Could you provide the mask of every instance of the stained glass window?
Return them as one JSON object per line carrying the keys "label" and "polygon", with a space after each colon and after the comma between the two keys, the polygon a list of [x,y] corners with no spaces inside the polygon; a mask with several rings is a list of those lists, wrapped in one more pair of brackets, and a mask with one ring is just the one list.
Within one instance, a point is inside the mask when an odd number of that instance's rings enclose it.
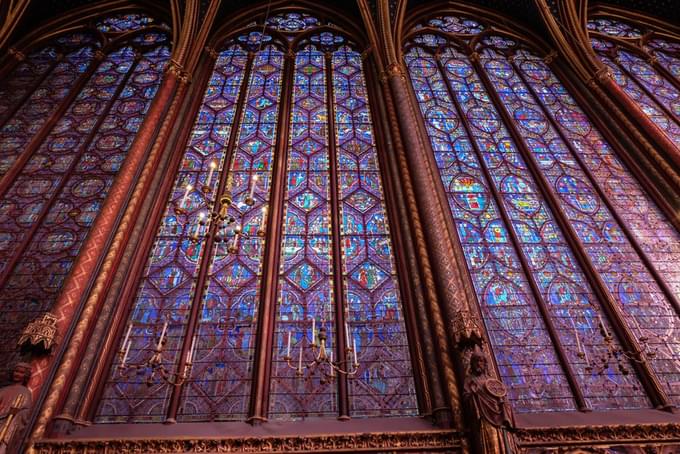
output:
{"label": "stained glass window", "polygon": [[592,46],[601,60],[611,71],[615,80],[625,93],[637,103],[641,109],[663,132],[673,142],[680,148],[680,44],[673,42],[649,29],[633,25],[617,19],[602,17],[589,20],[588,25]]}
{"label": "stained glass window", "polygon": [[[659,382],[673,403],[680,401],[680,371],[678,367],[680,336],[677,299],[680,292],[680,272],[671,265],[680,259],[680,236],[592,124],[546,63],[524,44],[493,31],[482,21],[454,15],[435,18],[414,28],[405,44],[405,61],[424,120],[454,222],[501,375],[516,412],[645,408],[651,406],[648,388],[642,387],[643,375]],[[645,347],[650,354],[651,370],[642,370],[625,356]]]}
{"label": "stained glass window", "polygon": [[[0,167],[5,174],[0,213],[0,325],[7,341],[0,348],[2,363],[11,365],[16,359],[15,338],[27,322],[51,308],[125,157],[159,85],[163,69],[169,57],[169,39],[163,34],[154,32],[155,38],[148,40],[140,24],[133,23],[127,28],[128,36],[120,35],[121,41],[112,48],[106,29],[80,32],[59,37],[32,53],[2,82],[0,90],[11,96],[0,96],[0,137],[2,154]],[[108,20],[125,24],[127,15]]]}
{"label": "stained glass window", "polygon": [[[361,56],[352,42],[334,26],[311,15],[291,12],[270,16],[265,27],[255,22],[242,34],[227,41],[221,48],[160,224],[118,348],[95,418],[99,422],[130,422],[245,420],[253,415],[253,401],[259,399],[269,420],[341,415],[343,407],[350,417],[406,415],[418,414],[402,308]],[[350,377],[330,380],[312,372],[297,376],[294,365],[311,363],[321,330],[325,330],[330,358],[348,358],[345,370],[356,359],[359,365]],[[186,382],[174,388],[152,372],[147,362],[162,337],[162,364],[168,371],[188,371]],[[214,216],[225,193],[234,200],[227,217]],[[257,358],[266,358],[264,373],[258,372]],[[135,365],[142,366],[135,372],[127,373]]]}

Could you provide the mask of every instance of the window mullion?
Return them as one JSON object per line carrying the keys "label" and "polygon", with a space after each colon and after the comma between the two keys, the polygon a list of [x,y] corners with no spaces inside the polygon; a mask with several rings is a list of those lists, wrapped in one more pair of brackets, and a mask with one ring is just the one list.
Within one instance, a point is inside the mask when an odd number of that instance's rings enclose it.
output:
{"label": "window mullion", "polygon": [[[513,118],[500,98],[479,60],[478,54],[472,54],[470,60],[481,82],[504,122],[519,152],[527,164],[527,168],[536,182],[540,192],[553,214],[555,219],[578,263],[583,270],[589,284],[597,296],[617,335],[625,349],[632,352],[642,351],[635,337],[626,325],[617,303],[613,296],[602,279],[580,240],[562,209],[559,201],[550,184],[542,173],[534,156],[528,148],[516,126]],[[668,408],[671,404],[667,394],[663,389],[658,378],[647,362],[631,361],[651,400],[659,407]]]}
{"label": "window mullion", "polygon": [[[198,318],[209,272],[212,258],[212,252],[215,245],[215,239],[220,223],[219,218],[212,218],[208,214],[208,231],[205,238],[205,246],[200,260],[199,273],[195,283],[195,291],[191,303],[189,317],[185,334],[182,340],[179,358],[176,369],[180,374],[184,371],[186,359],[190,349],[190,345],[198,325]],[[224,163],[215,195],[214,204],[217,204],[220,196],[225,190],[231,169],[231,164],[238,135],[239,126],[242,119],[242,114],[248,91],[247,91],[255,54],[249,51],[234,116],[235,123],[232,127],[230,137],[226,147]],[[180,403],[183,384],[174,386],[173,387],[166,419],[167,422],[175,422]]]}
{"label": "window mullion", "polygon": [[255,339],[255,357],[253,363],[253,379],[254,385],[251,389],[249,416],[248,422],[267,421],[271,370],[275,332],[276,311],[281,250],[285,195],[286,175],[294,79],[295,53],[289,49],[284,58],[281,100],[277,122],[276,145],[274,152],[273,176],[270,191],[270,200],[267,223],[260,292],[260,307]]}
{"label": "window mullion", "polygon": [[28,144],[14,162],[9,170],[0,179],[0,197],[4,197],[6,192],[14,182],[23,168],[36,151],[39,149],[55,125],[60,120],[77,97],[81,92],[101,63],[105,60],[106,56],[101,50],[97,50],[87,68],[78,78],[67,94],[40,129],[32,138]]}
{"label": "window mullion", "polygon": [[665,297],[669,300],[678,315],[680,315],[680,303],[677,299],[672,291],[653,265],[647,253],[645,252],[628,226],[623,220],[616,209],[611,203],[602,188],[573,145],[564,134],[563,130],[557,122],[552,114],[541,101],[536,92],[534,87],[526,78],[526,76],[514,59],[510,59],[515,72],[529,90],[536,103],[541,109],[543,113],[553,126],[562,140],[569,150],[595,190],[599,197],[603,202],[641,260],[663,292]]}
{"label": "window mullion", "polygon": [[[104,121],[133,73],[139,61],[140,56],[136,54],[133,62],[104,108],[92,129],[80,146],[80,150],[76,153],[68,168],[62,174],[61,179],[49,198],[44,202],[39,213],[18,247],[13,253],[12,257],[8,260],[3,273],[0,274],[0,288],[3,288],[11,277],[13,271],[19,260],[27,248],[33,241],[36,233],[49,213],[54,203],[61,194],[67,183],[80,162],[81,157],[86,153]],[[100,65],[96,64],[94,70]],[[36,147],[31,153],[39,148]]]}
{"label": "window mullion", "polygon": [[0,129],[4,127],[9,121],[13,119],[15,114],[23,107],[26,102],[34,93],[51,73],[59,63],[61,63],[65,56],[65,53],[59,52],[54,60],[50,63],[48,68],[35,80],[20,99],[11,110],[7,112],[4,120],[0,122]]}
{"label": "window mullion", "polygon": [[[330,174],[329,183],[331,203],[332,252],[333,274],[333,285],[335,325],[334,348],[336,352],[338,361],[342,362],[346,357],[345,318],[345,312],[344,308],[345,302],[344,275],[341,242],[341,225],[340,195],[338,185],[339,181],[336,139],[335,113],[333,83],[332,52],[328,51],[325,55],[326,106],[328,122],[328,135]],[[348,375],[340,373],[337,377],[338,383],[338,401],[339,419],[349,419]]]}
{"label": "window mullion", "polygon": [[624,65],[620,61],[618,55],[613,55],[612,60],[627,77],[644,93],[652,100],[653,100],[657,108],[664,112],[670,120],[674,121],[680,127],[680,119],[675,113],[670,110],[666,104],[660,101],[654,93],[650,91],[646,85],[640,81],[638,77],[634,74]]}
{"label": "window mullion", "polygon": [[556,354],[570,386],[570,390],[579,410],[586,412],[589,408],[559,337],[549,311],[545,303],[534,274],[527,260],[513,223],[506,209],[503,199],[496,186],[477,142],[474,138],[471,126],[459,103],[439,55],[434,55],[434,59],[445,83],[449,95],[469,139],[473,150],[480,164],[481,169],[488,184],[489,189],[495,201],[502,219],[506,225],[514,248],[528,282],[549,336],[555,348]]}

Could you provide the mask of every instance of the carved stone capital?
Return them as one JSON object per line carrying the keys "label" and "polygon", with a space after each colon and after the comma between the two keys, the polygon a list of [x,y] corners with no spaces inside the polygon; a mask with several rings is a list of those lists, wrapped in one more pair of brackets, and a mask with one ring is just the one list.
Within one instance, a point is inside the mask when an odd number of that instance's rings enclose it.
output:
{"label": "carved stone capital", "polygon": [[557,51],[553,50],[543,57],[543,60],[545,64],[550,65],[559,55]]}
{"label": "carved stone capital", "polygon": [[597,86],[599,84],[603,84],[607,79],[611,79],[613,76],[611,72],[608,68],[603,66],[597,70],[592,78],[588,81],[588,85],[592,88]]}
{"label": "carved stone capital", "polygon": [[45,352],[50,350],[55,343],[57,334],[57,317],[50,313],[45,313],[39,317],[30,322],[24,329],[17,343],[19,347],[26,347],[31,350],[36,350],[39,352]]}
{"label": "carved stone capital", "polygon": [[26,56],[23,52],[13,47],[8,49],[8,53],[15,59],[20,62],[26,60]]}
{"label": "carved stone capital", "polygon": [[218,58],[219,54],[215,49],[209,46],[207,46],[206,45],[205,50],[208,56],[214,60],[215,60]]}
{"label": "carved stone capital", "polygon": [[106,57],[106,53],[100,50],[96,50],[94,54],[94,58],[99,61],[103,61]]}
{"label": "carved stone capital", "polygon": [[456,348],[460,349],[461,351],[473,349],[476,347],[481,347],[485,342],[482,329],[472,315],[469,310],[461,310],[456,312],[456,316],[452,322],[452,330]]}
{"label": "carved stone capital", "polygon": [[166,66],[165,71],[172,74],[177,78],[180,83],[185,84],[189,83],[191,81],[191,77],[189,73],[184,69],[182,65],[175,61],[176,60],[171,59]]}

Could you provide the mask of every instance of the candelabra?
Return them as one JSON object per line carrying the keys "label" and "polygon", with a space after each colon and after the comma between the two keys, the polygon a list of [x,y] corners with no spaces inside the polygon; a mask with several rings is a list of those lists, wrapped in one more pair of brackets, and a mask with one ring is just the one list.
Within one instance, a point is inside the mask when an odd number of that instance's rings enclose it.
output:
{"label": "candelabra", "polygon": [[[194,244],[211,235],[210,229],[203,231],[209,220],[221,223],[217,228],[214,235],[215,242],[220,243],[227,240],[229,228],[233,232],[234,236],[227,249],[230,254],[236,254],[239,249],[239,242],[241,237],[248,238],[252,236],[241,230],[242,221],[247,209],[255,205],[255,194],[258,183],[258,175],[253,175],[250,181],[248,194],[245,198],[242,206],[235,202],[232,192],[233,180],[230,173],[224,192],[216,201],[210,200],[208,204],[212,204],[207,214],[203,211],[199,212],[197,221],[190,234],[190,239]],[[185,186],[185,191],[179,203],[175,205],[174,210],[176,215],[186,215],[188,198],[194,187],[189,184]],[[210,193],[210,184],[218,163],[211,162],[207,179],[200,189],[205,194]],[[256,233],[257,237],[264,238],[266,229],[267,206],[263,206],[261,219]]]}
{"label": "candelabra", "polygon": [[322,374],[320,382],[324,384],[332,382],[338,374],[343,375],[352,376],[356,375],[359,369],[356,346],[356,341],[353,339],[351,348],[349,345],[349,333],[348,325],[345,323],[345,334],[347,341],[347,345],[345,349],[345,358],[341,360],[335,361],[333,351],[328,349],[327,344],[327,330],[325,326],[325,321],[323,318],[317,336],[316,321],[313,317],[312,322],[312,342],[311,347],[315,357],[312,361],[307,363],[303,362],[303,345],[300,346],[297,365],[292,364],[293,359],[291,355],[291,343],[292,331],[288,331],[287,346],[286,354],[283,358],[290,369],[295,370],[297,377],[302,377],[307,370],[309,376],[317,371]]}
{"label": "candelabra", "polygon": [[147,386],[151,386],[157,376],[168,384],[176,386],[181,386],[190,375],[191,367],[196,344],[196,337],[194,337],[182,371],[177,370],[173,371],[167,369],[163,363],[163,354],[166,342],[168,323],[167,320],[164,325],[159,339],[149,358],[138,364],[128,364],[127,362],[132,342],[130,335],[133,327],[132,322],[128,327],[127,332],[121,347],[118,353],[120,360],[117,370],[122,378],[129,378],[131,371],[135,372],[147,369],[151,369],[151,373],[146,377],[146,382]]}
{"label": "candelabra", "polygon": [[[637,363],[642,363],[646,362],[646,358],[654,358],[656,354],[656,350],[650,350],[648,343],[648,338],[644,336],[639,337],[637,341],[641,344],[641,349],[637,351],[626,351],[616,344],[612,335],[607,329],[600,315],[598,313],[598,330],[603,339],[606,349],[606,353],[592,360],[589,357],[586,351],[582,346],[579,336],[573,321],[571,321],[576,338],[578,351],[577,356],[586,362],[585,372],[590,373],[596,372],[599,375],[605,374],[612,364],[615,363],[615,367],[620,371],[622,375],[629,375],[630,371],[627,366],[627,361],[631,361]],[[634,317],[631,317],[636,326],[637,330],[641,333],[641,329]]]}

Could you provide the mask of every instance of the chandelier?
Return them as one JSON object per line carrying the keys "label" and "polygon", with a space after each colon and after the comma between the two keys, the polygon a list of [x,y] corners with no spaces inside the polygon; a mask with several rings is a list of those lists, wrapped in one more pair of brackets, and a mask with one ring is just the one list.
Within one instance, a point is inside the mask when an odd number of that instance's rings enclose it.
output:
{"label": "chandelier", "polygon": [[297,357],[297,364],[294,364],[293,356],[291,356],[291,341],[293,332],[288,330],[287,337],[287,343],[286,354],[283,358],[289,368],[295,371],[297,378],[305,375],[306,371],[309,377],[317,372],[321,374],[321,384],[329,383],[333,381],[338,374],[343,375],[352,376],[356,375],[359,369],[359,364],[357,356],[356,340],[353,338],[351,347],[349,344],[349,336],[350,332],[347,322],[344,327],[347,344],[345,350],[345,358],[334,360],[334,353],[327,345],[327,335],[328,331],[325,325],[327,324],[325,317],[322,317],[318,333],[316,327],[316,318],[312,318],[312,340],[311,347],[314,354],[314,359],[310,362],[303,362],[303,355],[304,347],[300,345]]}
{"label": "chandelier", "polygon": [[[641,349],[637,351],[627,351],[623,349],[614,342],[613,336],[607,329],[600,315],[598,313],[598,330],[604,341],[606,352],[591,359],[586,351],[583,347],[576,327],[572,319],[571,322],[577,342],[577,355],[580,359],[585,360],[586,365],[585,370],[589,374],[594,372],[599,375],[603,375],[612,367],[618,369],[622,375],[629,375],[630,371],[626,363],[629,361],[640,364],[656,356],[656,350],[650,350],[648,343],[649,339],[645,336],[638,337],[638,340],[641,345]],[[642,332],[637,320],[633,317],[631,317],[636,327],[638,332]]]}
{"label": "chandelier", "polygon": [[[241,229],[242,220],[247,210],[255,204],[255,194],[258,187],[259,178],[257,174],[253,175],[249,183],[249,191],[242,203],[237,203],[232,195],[233,179],[231,172],[227,179],[226,188],[218,199],[209,201],[210,207],[208,211],[200,211],[195,224],[190,227],[191,232],[189,237],[192,242],[197,243],[211,236],[211,231],[207,226],[209,221],[218,223],[214,233],[215,242],[220,243],[227,240],[228,235],[233,232],[233,237],[227,249],[230,254],[236,254],[239,250],[240,237],[247,238],[253,237]],[[176,215],[187,215],[189,206],[189,196],[195,187],[189,184],[185,186],[185,191],[179,203],[175,205],[174,210]],[[261,238],[265,237],[267,217],[267,208],[265,204],[262,208],[262,216],[255,236]],[[205,183],[201,188],[202,193],[210,193],[210,184],[214,172],[218,165],[214,161],[210,163],[210,170]]]}

